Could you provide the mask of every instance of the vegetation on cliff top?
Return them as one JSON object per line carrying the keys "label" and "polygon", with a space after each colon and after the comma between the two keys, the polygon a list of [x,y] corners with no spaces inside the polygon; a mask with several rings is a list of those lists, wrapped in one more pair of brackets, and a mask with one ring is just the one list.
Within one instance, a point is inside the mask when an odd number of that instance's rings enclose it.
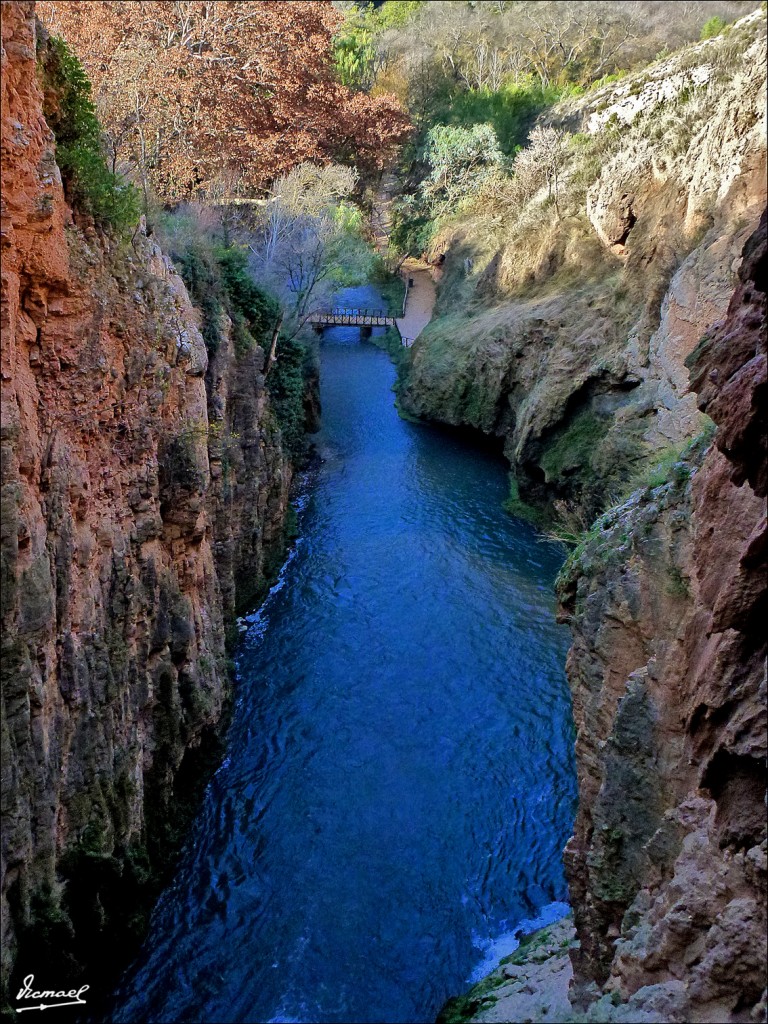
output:
{"label": "vegetation on cliff top", "polygon": [[92,99],[91,84],[79,60],[61,38],[44,39],[39,47],[39,66],[43,84],[45,117],[56,138],[56,158],[68,198],[77,209],[92,216],[100,225],[120,231],[136,223],[139,215],[139,203],[137,191],[119,175],[109,170],[103,155],[101,143],[102,131]]}
{"label": "vegetation on cliff top", "polygon": [[332,34],[340,19],[330,4],[315,2],[143,3],[77,2],[38,2],[37,12],[51,31],[65,38],[76,51],[92,81],[113,172],[123,167],[137,178],[146,195],[150,187],[165,200],[178,200],[208,189],[214,184],[233,194],[263,189],[277,176],[305,159],[325,163],[343,158],[374,172],[382,167],[410,132],[409,119],[392,95],[355,93],[338,81],[333,59]]}
{"label": "vegetation on cliff top", "polygon": [[[469,3],[438,0],[420,3],[390,1],[381,5],[337,3],[346,12],[335,38],[337,64],[346,83],[375,95],[392,92],[408,110],[417,130],[402,153],[403,199],[394,204],[393,240],[402,251],[416,256],[427,250],[439,231],[441,218],[475,200],[483,207],[489,197],[478,175],[467,175],[462,158],[478,133],[484,133],[489,154],[499,150],[504,159],[488,161],[509,176],[516,153],[525,146],[537,115],[561,98],[598,87],[701,35],[705,22],[709,33],[718,18],[723,24],[754,9],[755,3],[662,3],[646,1],[623,5],[599,2],[495,2]],[[443,165],[447,147],[455,175],[442,176],[443,193],[455,191],[454,201],[443,203],[430,187],[436,169]],[[448,147],[436,144],[435,129],[453,128]],[[499,173],[489,196],[498,200]]]}

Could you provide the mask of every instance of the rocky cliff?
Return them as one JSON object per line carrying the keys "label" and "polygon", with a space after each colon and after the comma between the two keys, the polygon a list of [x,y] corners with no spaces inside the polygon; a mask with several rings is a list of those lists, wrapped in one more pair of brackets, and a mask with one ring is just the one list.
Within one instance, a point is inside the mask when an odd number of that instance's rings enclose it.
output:
{"label": "rocky cliff", "polygon": [[469,425],[501,438],[513,469],[512,508],[519,514],[551,516],[555,507],[582,527],[633,487],[651,467],[705,426],[689,388],[685,360],[708,328],[726,313],[741,249],[757,223],[765,203],[765,107],[766,45],[763,17],[759,12],[734,26],[727,37],[690,48],[612,86],[554,108],[545,117],[562,132],[557,209],[547,187],[523,202],[501,185],[470,212],[458,214],[443,226],[432,247],[445,255],[436,315],[413,347],[410,364],[400,383],[400,402],[407,412],[457,425]]}
{"label": "rocky cliff", "polygon": [[[399,388],[406,411],[502,437],[513,472],[511,511],[556,523],[560,535],[579,542],[558,581],[562,617],[574,631],[567,667],[577,730],[579,813],[565,856],[576,929],[570,997],[575,1020],[750,1021],[766,1019],[766,773],[765,580],[766,576],[765,131],[765,21],[759,11],[718,40],[697,45],[621,82],[551,111],[547,119],[563,132],[559,211],[546,189],[517,208],[502,195],[444,225],[434,247],[446,251],[436,318],[416,343]],[[446,1010],[447,1018],[500,1019],[502,995],[522,999],[534,983],[502,970]],[[526,1019],[547,1020],[546,1001],[531,997]]]}
{"label": "rocky cliff", "polygon": [[265,388],[261,347],[236,357],[228,330],[210,366],[197,314],[172,264],[140,228],[129,238],[112,237],[72,211],[66,202],[36,69],[34,3],[2,4],[2,554],[2,971],[46,971],[46,986],[72,988],[87,966],[105,988],[143,930],[145,915],[181,833],[230,690],[225,634],[237,606],[256,599],[280,554],[292,471]]}
{"label": "rocky cliff", "polygon": [[727,316],[708,333],[688,360],[700,407],[718,423],[714,446],[694,445],[674,467],[669,482],[637,492],[628,502],[599,519],[559,580],[563,614],[575,633],[568,664],[578,736],[579,813],[565,856],[581,948],[573,953],[578,1002],[603,989],[658,1013],[664,1021],[748,1021],[765,1019],[766,955],[766,635],[768,548],[765,508],[768,464],[766,457],[766,216],[747,242]]}
{"label": "rocky cliff", "polygon": [[699,408],[714,420],[718,428],[688,444],[664,481],[653,481],[598,519],[569,559],[558,581],[562,621],[569,623],[575,638],[566,663],[577,729],[578,815],[565,857],[578,941],[561,944],[548,928],[465,995],[447,1003],[439,1020],[616,1021],[632,1024],[765,1021],[768,953],[766,800],[768,736],[766,680],[768,543],[765,500],[768,490],[766,303],[768,214],[764,214],[757,229],[745,243],[727,315],[706,334],[687,361]]}

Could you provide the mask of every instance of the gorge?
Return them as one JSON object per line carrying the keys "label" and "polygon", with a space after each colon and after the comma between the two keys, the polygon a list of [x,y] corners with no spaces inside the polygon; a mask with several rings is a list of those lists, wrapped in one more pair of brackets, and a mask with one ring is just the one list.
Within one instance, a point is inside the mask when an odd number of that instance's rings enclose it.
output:
{"label": "gorge", "polygon": [[[3,1013],[15,1017],[15,991],[30,972],[47,990],[90,986],[89,1011],[123,1020],[433,1020],[448,996],[459,996],[500,935],[571,908],[575,938],[564,921],[442,1011],[441,1020],[757,1021],[766,1019],[765,653],[766,477],[765,11],[755,10],[717,35],[551,103],[525,130],[530,143],[451,208],[418,159],[400,167],[400,192],[428,196],[440,208],[424,251],[437,279],[436,313],[410,349],[379,336],[396,361],[346,328],[326,331],[317,365],[282,335],[275,307],[243,281],[236,246],[214,251],[222,277],[215,304],[206,264],[164,252],[150,215],[122,234],[80,210],[65,191],[52,127],[62,97],[51,84],[56,52],[30,1],[2,3],[2,881]],[[528,958],[565,980],[558,1008],[528,974]],[[394,214],[393,237],[422,224],[407,203]],[[556,178],[526,169],[525,152],[555,160]],[[405,18],[430,19],[430,5],[401,4]],[[303,464],[301,434],[312,431],[317,456]],[[349,301],[379,305],[378,293],[359,291]],[[226,287],[246,288],[238,306]]]}
{"label": "gorge", "polygon": [[[261,611],[246,617],[237,662],[239,695],[222,768],[214,778],[173,885],[159,905],[137,971],[124,981],[114,1020],[433,1020],[446,997],[472,973],[488,940],[566,895],[559,854],[572,826],[574,795],[569,706],[562,667],[568,637],[554,622],[553,579],[562,557],[557,546],[538,543],[531,528],[516,525],[501,508],[507,480],[502,461],[449,433],[398,419],[392,400],[393,369],[385,353],[359,340],[356,328],[334,328],[324,334],[321,358],[323,427],[316,443],[323,462],[308,484],[296,549]],[[357,289],[347,303],[356,307],[379,305],[369,289]]]}

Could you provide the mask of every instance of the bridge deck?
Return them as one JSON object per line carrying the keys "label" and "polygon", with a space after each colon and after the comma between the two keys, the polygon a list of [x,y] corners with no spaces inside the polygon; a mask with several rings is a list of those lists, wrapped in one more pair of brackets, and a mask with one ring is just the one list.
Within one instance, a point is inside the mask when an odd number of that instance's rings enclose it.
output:
{"label": "bridge deck", "polygon": [[344,308],[314,313],[309,318],[309,323],[321,326],[395,326],[395,317],[390,315],[385,310],[357,309],[348,309]]}

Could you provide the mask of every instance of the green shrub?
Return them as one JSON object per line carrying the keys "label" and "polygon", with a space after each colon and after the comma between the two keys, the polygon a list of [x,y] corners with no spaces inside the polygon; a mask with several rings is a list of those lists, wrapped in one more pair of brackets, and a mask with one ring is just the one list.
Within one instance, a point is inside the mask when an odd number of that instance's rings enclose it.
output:
{"label": "green shrub", "polygon": [[509,490],[509,497],[504,503],[504,507],[507,513],[536,527],[541,527],[545,524],[546,516],[543,510],[538,509],[524,501],[520,496],[518,481],[514,475],[510,475]]}
{"label": "green shrub", "polygon": [[378,255],[374,258],[368,277],[369,282],[375,286],[382,297],[389,312],[394,315],[400,316],[402,311],[405,291],[404,279],[400,274],[390,270],[383,259]]}
{"label": "green shrub", "polygon": [[653,489],[662,486],[675,477],[674,471],[682,456],[682,444],[666,449],[658,458],[648,471],[642,482],[646,488]]}
{"label": "green shrub", "polygon": [[542,88],[539,83],[530,79],[502,85],[497,91],[486,88],[457,91],[450,97],[450,103],[447,109],[438,114],[437,120],[465,127],[485,123],[493,126],[502,152],[507,156],[513,156],[517,148],[524,146],[536,117],[544,108],[553,104],[561,97],[563,90],[556,87]]}
{"label": "green shrub", "polygon": [[165,236],[165,245],[176,265],[194,303],[202,313],[201,331],[209,354],[214,355],[222,342],[222,316],[227,314],[233,323],[232,332],[236,355],[243,356],[257,345],[267,348],[279,314],[278,303],[254,282],[247,268],[247,255],[245,249],[237,245],[227,246],[214,244],[211,239],[184,221],[183,215],[172,216],[160,230]]}
{"label": "green shrub", "polygon": [[677,566],[669,566],[667,570],[668,580],[666,585],[666,589],[669,594],[676,597],[688,597],[690,594],[690,588],[688,580]]}
{"label": "green shrub", "polygon": [[169,252],[188,290],[193,303],[200,309],[202,315],[201,330],[208,354],[215,354],[219,347],[222,339],[221,322],[224,309],[224,294],[218,269],[210,247],[203,244],[202,240],[194,240],[185,245],[170,246]]}
{"label": "green shrub", "polygon": [[226,295],[228,310],[235,326],[235,346],[237,354],[241,355],[253,347],[254,342],[264,347],[270,342],[270,336],[279,315],[278,303],[257,285],[247,270],[247,252],[240,246],[235,245],[228,247],[219,247],[214,251]]}
{"label": "green shrub", "polygon": [[566,472],[579,471],[589,467],[594,448],[606,431],[606,422],[589,410],[583,410],[573,420],[554,440],[547,448],[541,458],[541,467],[544,471],[548,482],[558,481]]}
{"label": "green shrub", "polygon": [[390,232],[390,242],[398,251],[414,256],[419,256],[428,250],[437,226],[421,196],[406,196],[392,204],[391,212],[392,216]]}
{"label": "green shrub", "polygon": [[101,150],[101,130],[91,97],[91,85],[78,59],[61,38],[51,38],[47,47],[41,51],[40,64],[44,85],[44,115],[56,138],[56,153],[67,197],[75,208],[93,217],[101,226],[123,231],[137,222],[140,207],[136,189],[108,169]]}
{"label": "green shrub", "polygon": [[376,53],[371,30],[359,15],[354,20],[350,20],[334,40],[334,60],[337,73],[342,84],[354,89],[364,89],[371,84]]}
{"label": "green shrub", "polygon": [[306,416],[304,402],[308,379],[313,371],[313,358],[310,348],[298,339],[280,337],[276,350],[276,360],[267,378],[267,388],[270,395],[271,405],[281,429],[284,449],[295,459],[301,459],[305,450],[305,426]]}
{"label": "green shrub", "polygon": [[716,15],[707,20],[703,26],[701,32],[700,39],[705,40],[716,37],[721,34],[726,27],[726,23],[722,17]]}
{"label": "green shrub", "polygon": [[338,76],[343,84],[355,89],[369,89],[374,82],[377,52],[374,39],[384,31],[403,28],[422,5],[422,0],[399,0],[395,2],[389,1],[375,8],[370,4],[362,8],[350,8],[334,39],[334,60]]}

